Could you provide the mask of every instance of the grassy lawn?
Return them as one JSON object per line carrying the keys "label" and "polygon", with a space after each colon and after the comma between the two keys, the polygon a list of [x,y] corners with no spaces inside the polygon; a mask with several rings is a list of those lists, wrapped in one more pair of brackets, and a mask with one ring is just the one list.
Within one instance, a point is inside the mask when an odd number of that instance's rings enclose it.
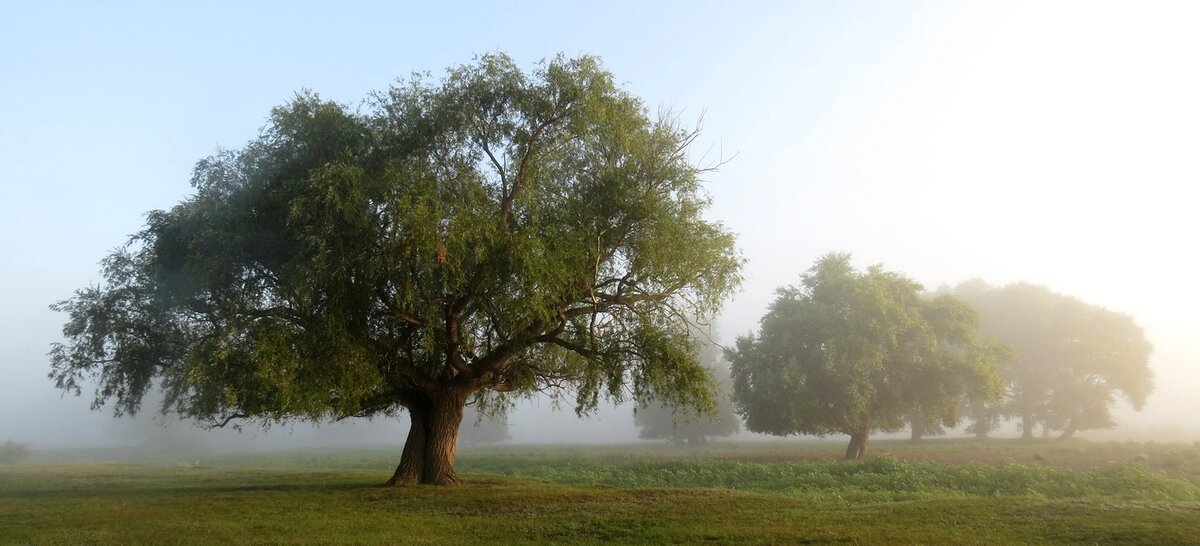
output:
{"label": "grassy lawn", "polygon": [[[1080,443],[983,446],[990,450],[1009,450],[1010,462],[971,456],[976,446],[947,442],[881,444],[873,446],[878,457],[847,464],[823,456],[826,445],[724,444],[698,450],[666,446],[591,448],[506,447],[464,452],[459,466],[466,483],[456,487],[379,488],[397,454],[391,450],[322,450],[222,457],[197,462],[113,463],[65,462],[0,466],[0,542],[44,544],[377,543],[436,544],[555,543],[729,543],[752,544],[811,543],[1133,543],[1156,544],[1200,543],[1200,463],[1189,454],[1200,450],[1191,446]],[[1091,460],[1106,457],[1114,462],[1091,464]]]}

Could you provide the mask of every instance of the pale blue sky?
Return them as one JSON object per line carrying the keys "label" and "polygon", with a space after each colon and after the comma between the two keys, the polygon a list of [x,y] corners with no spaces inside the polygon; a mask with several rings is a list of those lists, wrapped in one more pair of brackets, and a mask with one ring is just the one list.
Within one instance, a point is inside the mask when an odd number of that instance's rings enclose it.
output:
{"label": "pale blue sky", "polygon": [[0,277],[4,311],[0,318],[0,438],[31,436],[48,427],[71,426],[82,431],[99,418],[85,414],[86,401],[60,399],[45,377],[47,345],[56,339],[63,319],[45,306],[98,279],[97,260],[140,228],[146,210],[169,207],[188,194],[191,165],[220,147],[239,148],[260,129],[270,109],[304,87],[351,105],[413,71],[440,72],[481,52],[504,51],[526,66],[559,52],[594,54],[650,108],[670,107],[689,121],[705,116],[698,152],[737,157],[709,179],[715,205],[710,214],[737,232],[748,263],[746,288],[730,305],[720,324],[726,337],[752,330],[776,286],[792,282],[816,257],[830,250],[854,251],[861,266],[880,261],[933,287],[977,276],[996,283],[1027,279],[1136,316],[1160,350],[1153,359],[1160,384],[1145,413],[1129,421],[1161,425],[1192,398],[1200,359],[1192,310],[1200,306],[1194,246],[1200,226],[1194,215],[1200,120],[1196,7],[1186,2],[885,2],[607,2],[473,2],[449,6],[400,2],[276,3],[10,3],[0,18]]}

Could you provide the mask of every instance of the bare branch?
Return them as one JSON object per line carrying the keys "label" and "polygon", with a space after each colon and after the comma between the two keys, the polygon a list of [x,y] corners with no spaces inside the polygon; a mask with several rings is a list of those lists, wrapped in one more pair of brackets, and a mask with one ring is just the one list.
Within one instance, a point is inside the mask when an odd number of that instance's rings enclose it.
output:
{"label": "bare branch", "polygon": [[[219,428],[223,428],[234,420],[247,418],[251,415],[240,413],[234,413],[227,416],[219,422],[212,422],[201,426],[206,429]],[[239,425],[235,425],[235,429],[241,426]]]}

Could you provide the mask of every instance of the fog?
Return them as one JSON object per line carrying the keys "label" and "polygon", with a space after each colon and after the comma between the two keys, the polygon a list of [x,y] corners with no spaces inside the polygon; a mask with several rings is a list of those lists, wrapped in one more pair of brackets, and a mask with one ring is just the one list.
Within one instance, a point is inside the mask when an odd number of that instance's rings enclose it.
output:
{"label": "fog", "polygon": [[[141,227],[146,211],[170,207],[187,196],[193,163],[221,147],[237,149],[255,135],[272,107],[304,87],[352,104],[413,71],[440,72],[481,52],[504,50],[525,67],[556,52],[593,54],[652,109],[662,106],[704,125],[696,160],[731,159],[705,178],[714,203],[708,215],[734,230],[746,262],[744,286],[717,321],[725,343],[755,329],[777,286],[794,283],[816,258],[829,251],[850,251],[859,267],[880,262],[933,288],[979,277],[994,286],[1026,280],[1135,317],[1154,346],[1155,389],[1142,412],[1118,409],[1119,428],[1081,433],[1087,438],[1199,441],[1200,346],[1194,317],[1200,303],[1196,253],[1200,134],[1199,4],[1188,2],[927,2],[791,3],[745,6],[728,3],[606,3],[603,10],[530,3],[519,9],[495,6],[401,8],[383,3],[335,12],[316,6],[226,4],[190,7],[21,5],[0,20],[0,181],[0,292],[0,437],[44,448],[178,445],[202,451],[355,444],[401,446],[408,423],[401,420],[202,431],[168,418],[163,428],[149,414],[121,422],[89,409],[91,397],[62,396],[47,378],[49,344],[60,339],[64,317],[47,306],[100,279],[98,261]],[[568,399],[557,412],[546,399],[525,400],[508,418],[513,443],[638,441],[630,407],[604,406],[590,418],[578,420]],[[1011,424],[995,435],[1016,435]]]}

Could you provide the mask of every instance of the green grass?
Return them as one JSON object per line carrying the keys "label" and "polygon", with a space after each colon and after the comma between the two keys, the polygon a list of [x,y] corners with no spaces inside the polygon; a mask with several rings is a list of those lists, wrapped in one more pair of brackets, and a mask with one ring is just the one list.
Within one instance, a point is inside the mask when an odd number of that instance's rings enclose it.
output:
{"label": "green grass", "polygon": [[509,460],[498,458],[471,460],[463,466],[470,470],[539,478],[558,483],[584,485],[606,485],[627,488],[669,487],[680,488],[716,488],[775,493],[823,501],[876,502],[959,496],[1023,496],[1053,499],[1177,500],[1200,501],[1200,491],[1195,484],[1136,465],[1118,465],[1090,471],[1075,471],[1032,465],[1013,464],[996,467],[981,464],[955,465],[940,463],[910,463],[886,456],[857,462],[752,463],[726,460],[633,460],[625,462],[602,462],[549,457],[539,460]]}
{"label": "green grass", "polygon": [[[1179,464],[1159,466],[1192,447],[1102,444],[1005,446],[1017,460],[1036,452],[1043,462],[945,462],[945,453],[969,453],[975,448],[935,442],[921,447],[899,444],[877,448],[884,456],[848,464],[821,456],[826,445],[796,445],[789,460],[773,445],[728,444],[705,450],[677,448],[496,448],[463,453],[459,467],[466,483],[455,487],[379,488],[395,458],[395,450],[323,450],[220,457],[186,464],[40,463],[0,466],[0,542],[24,544],[354,544],[639,543],[643,544],[922,543],[986,544],[1007,543],[1200,543],[1200,471],[1185,454]],[[1077,470],[1078,459],[1092,457],[1098,451],[1122,460]],[[1057,457],[1062,464],[1042,464]]]}

